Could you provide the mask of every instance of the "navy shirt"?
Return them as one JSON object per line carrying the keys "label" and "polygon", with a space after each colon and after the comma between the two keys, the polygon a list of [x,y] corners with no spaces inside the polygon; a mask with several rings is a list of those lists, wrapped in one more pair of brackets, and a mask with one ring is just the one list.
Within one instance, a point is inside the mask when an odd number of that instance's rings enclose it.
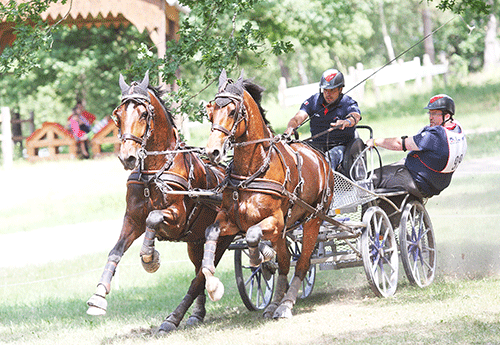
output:
{"label": "navy shirt", "polygon": [[422,193],[428,196],[437,195],[449,185],[451,181],[452,175],[462,160],[467,148],[465,136],[459,124],[455,122],[444,126],[424,127],[417,135],[413,136],[414,141],[421,151],[411,151],[407,156],[405,164]]}
{"label": "navy shirt", "polygon": [[[346,119],[347,115],[353,112],[361,114],[357,102],[347,95],[341,94],[338,100],[327,106],[322,93],[317,93],[306,100],[301,106],[300,110],[304,111],[309,115],[310,121],[310,129],[312,136],[326,130],[331,127],[330,124],[335,122],[340,119]],[[324,152],[333,147],[339,145],[347,145],[347,143],[354,139],[355,131],[355,127],[349,127],[342,130],[334,130],[317,138],[313,139],[313,145]]]}

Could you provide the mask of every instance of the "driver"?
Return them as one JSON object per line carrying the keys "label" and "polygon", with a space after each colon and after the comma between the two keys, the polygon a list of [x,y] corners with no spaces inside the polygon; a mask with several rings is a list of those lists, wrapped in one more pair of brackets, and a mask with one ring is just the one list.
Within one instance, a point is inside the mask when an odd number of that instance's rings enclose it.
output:
{"label": "driver", "polygon": [[424,109],[428,109],[430,126],[426,126],[413,136],[403,136],[399,138],[383,138],[369,139],[365,144],[370,147],[382,147],[386,149],[398,151],[410,151],[405,159],[390,165],[384,166],[374,171],[374,188],[401,188],[420,198],[438,195],[443,190],[449,186],[453,174],[466,153],[467,146],[466,139],[460,124],[453,119],[455,112],[455,105],[453,99],[445,94],[439,94],[432,97]]}
{"label": "driver", "polygon": [[355,138],[355,126],[361,119],[360,111],[357,102],[350,97],[342,93],[344,85],[344,77],[342,73],[336,69],[328,69],[322,75],[319,86],[319,93],[314,94],[302,103],[299,111],[291,119],[288,124],[285,134],[289,135],[301,124],[309,117],[310,119],[310,130],[313,137],[318,134],[334,126],[340,127],[313,139],[312,145],[328,155],[332,169],[338,170],[339,166],[343,159],[345,149],[348,143]]}

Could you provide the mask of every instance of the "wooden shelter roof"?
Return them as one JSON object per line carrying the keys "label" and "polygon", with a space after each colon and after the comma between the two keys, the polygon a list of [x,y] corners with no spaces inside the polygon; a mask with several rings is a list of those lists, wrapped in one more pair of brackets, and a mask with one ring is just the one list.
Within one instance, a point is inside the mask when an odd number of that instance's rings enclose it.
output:
{"label": "wooden shelter roof", "polygon": [[[42,13],[41,18],[52,25],[60,21],[65,25],[75,25],[80,28],[84,26],[88,27],[104,25],[108,27],[111,25],[115,26],[132,24],[141,32],[147,30],[153,42],[157,46],[159,55],[164,56],[166,40],[177,39],[177,34],[179,22],[179,16],[180,12],[188,13],[187,8],[180,6],[177,0],[75,0],[64,3],[53,3],[46,12]],[[0,25],[0,52],[7,44],[11,44],[15,39],[11,23],[3,22]],[[0,0],[4,4],[9,0]]]}

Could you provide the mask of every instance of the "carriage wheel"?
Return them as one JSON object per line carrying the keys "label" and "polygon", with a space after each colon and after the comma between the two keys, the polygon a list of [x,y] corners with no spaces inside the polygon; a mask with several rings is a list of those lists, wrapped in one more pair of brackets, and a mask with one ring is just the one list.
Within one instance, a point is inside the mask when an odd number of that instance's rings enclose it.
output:
{"label": "carriage wheel", "polygon": [[380,297],[387,297],[392,296],[395,292],[397,287],[398,273],[398,255],[397,244],[393,229],[388,217],[384,211],[379,207],[370,207],[365,213],[363,217],[363,222],[366,223],[366,228],[361,237],[361,250],[365,273],[366,273],[369,285],[375,294]]}
{"label": "carriage wheel", "polygon": [[415,200],[408,203],[404,209],[401,217],[399,229],[399,243],[403,266],[406,274],[411,284],[421,287],[425,287],[432,283],[435,275],[436,265],[436,258],[435,239],[432,225],[428,214],[423,205],[418,201]]}
{"label": "carriage wheel", "polygon": [[[311,264],[302,283],[301,294],[297,297],[304,299],[308,297],[312,293],[315,281],[316,273],[316,264]],[[291,254],[292,261],[297,262],[301,254],[302,244],[301,242],[287,240],[288,248]],[[294,274],[293,274],[290,282],[293,278]],[[294,271],[294,269],[292,273],[296,272]]]}
{"label": "carriage wheel", "polygon": [[270,304],[274,290],[274,282],[275,262],[266,262],[257,267],[251,267],[249,264],[249,256],[248,249],[235,249],[234,254],[236,284],[242,300],[248,310],[253,311],[265,309]]}

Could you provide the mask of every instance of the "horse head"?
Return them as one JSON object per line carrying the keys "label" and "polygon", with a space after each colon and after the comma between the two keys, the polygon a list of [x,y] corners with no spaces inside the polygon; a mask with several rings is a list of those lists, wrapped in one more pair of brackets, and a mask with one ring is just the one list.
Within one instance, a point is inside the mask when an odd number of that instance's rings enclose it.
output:
{"label": "horse head", "polygon": [[241,137],[246,131],[246,127],[245,98],[250,97],[245,90],[243,83],[243,70],[239,79],[235,82],[227,78],[226,70],[223,70],[219,78],[219,83],[218,92],[213,101],[209,103],[206,107],[208,117],[212,124],[211,131],[206,147],[206,152],[211,162],[217,164],[224,160],[231,143],[237,138]]}
{"label": "horse head", "polygon": [[[158,138],[154,138],[160,133],[154,133],[155,126],[160,127],[167,126],[169,122],[175,133],[173,136],[176,141],[176,132],[175,127],[155,91],[149,85],[149,73],[147,72],[141,82],[133,82],[129,85],[125,82],[124,77],[120,74],[119,83],[122,95],[121,98],[121,104],[113,111],[113,118],[120,131],[121,148],[118,156],[125,169],[132,170],[136,168],[140,162],[146,158],[144,154],[146,150],[150,150],[163,149],[173,139],[164,138],[163,141]],[[165,113],[165,116],[157,116],[161,113]]]}

